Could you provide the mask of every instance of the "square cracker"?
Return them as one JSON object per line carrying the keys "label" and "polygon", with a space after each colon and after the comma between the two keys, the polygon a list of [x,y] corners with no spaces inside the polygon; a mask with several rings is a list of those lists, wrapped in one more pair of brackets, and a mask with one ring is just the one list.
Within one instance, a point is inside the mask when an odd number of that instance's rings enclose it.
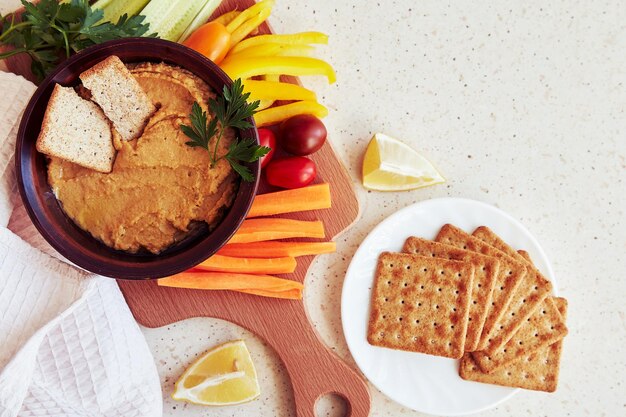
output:
{"label": "square cracker", "polygon": [[494,353],[506,343],[533,312],[540,306],[542,302],[552,291],[552,284],[532,265],[523,257],[512,248],[490,229],[485,226],[481,226],[474,231],[472,235],[488,244],[505,253],[520,262],[526,264],[528,271],[526,278],[518,287],[514,296],[511,300],[507,309],[495,325],[495,331],[489,336],[489,343],[486,349],[489,353]]}
{"label": "square cracker", "polygon": [[449,244],[462,249],[480,253],[497,258],[501,264],[497,275],[491,302],[483,328],[477,350],[485,350],[488,346],[489,338],[495,329],[496,322],[500,319],[505,312],[518,287],[526,277],[527,269],[522,262],[518,262],[503,252],[474,237],[460,229],[450,224],[447,224],[442,227],[435,240],[438,242]]}
{"label": "square cracker", "polygon": [[[517,253],[520,256],[527,262],[531,264],[532,264],[532,260],[528,252],[524,250],[518,250]],[[560,313],[561,312],[561,308],[559,308]]]}
{"label": "square cracker", "polygon": [[109,121],[99,107],[91,101],[81,98],[72,87],[63,87],[56,83],[46,109],[39,134],[36,143],[36,147],[38,151],[52,157],[56,157],[99,172],[108,173],[112,170],[116,154],[114,146],[111,126]]}
{"label": "square cracker", "polygon": [[[489,374],[483,373],[470,354],[465,354],[461,361],[459,375],[466,380],[532,390],[554,392],[557,387],[560,368],[560,359],[562,348],[562,339],[555,343],[524,356]],[[564,320],[567,314],[567,301],[563,298],[554,297],[553,301]]]}
{"label": "square cracker", "polygon": [[465,250],[459,249],[453,246],[416,237],[409,237],[404,244],[403,252],[422,256],[442,258],[466,262],[474,266],[474,277],[472,285],[470,310],[469,311],[468,326],[465,343],[465,352],[475,351],[478,345],[492,295],[493,290],[500,263],[496,258]]}
{"label": "square cracker", "polygon": [[112,55],[83,72],[79,76],[85,88],[90,91],[93,101],[97,103],[111,121],[123,140],[131,140],[140,136],[148,120],[157,109],[136,79],[122,62],[118,56]]}
{"label": "square cracker", "polygon": [[491,353],[485,352],[473,352],[472,356],[483,372],[491,373],[522,357],[533,353],[558,341],[567,335],[567,329],[562,317],[553,301],[553,297],[547,297],[541,304],[537,310],[533,313],[507,343],[496,351]]}
{"label": "square cracker", "polygon": [[372,297],[371,312],[368,329],[368,342],[373,345],[459,359],[463,354],[468,320],[471,289],[474,271],[472,265],[464,262],[405,254],[384,252],[379,257]]}

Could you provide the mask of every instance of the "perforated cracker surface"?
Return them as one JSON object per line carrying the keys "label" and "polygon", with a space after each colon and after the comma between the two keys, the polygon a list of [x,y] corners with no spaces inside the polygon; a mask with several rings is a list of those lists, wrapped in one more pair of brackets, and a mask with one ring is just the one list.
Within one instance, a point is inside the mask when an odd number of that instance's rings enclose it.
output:
{"label": "perforated cracker surface", "polygon": [[538,308],[541,303],[552,291],[552,284],[533,266],[528,264],[527,260],[518,253],[491,230],[487,227],[481,226],[474,231],[472,235],[488,244],[505,253],[520,262],[525,263],[528,268],[528,272],[524,281],[520,283],[505,312],[500,318],[495,325],[495,329],[489,337],[488,345],[485,349],[489,352],[495,352],[506,343],[533,312]]}
{"label": "perforated cracker surface", "polygon": [[372,297],[371,310],[368,332],[368,342],[373,345],[454,358],[459,358],[463,355],[468,319],[471,287],[473,278],[473,266],[468,263],[437,258],[384,252],[379,257]]}
{"label": "perforated cracker surface", "polygon": [[480,226],[473,231],[472,235],[495,248],[505,253],[512,258],[517,260],[526,261],[518,252],[509,245],[487,226]]}
{"label": "perforated cracker surface", "polygon": [[415,237],[411,237],[406,240],[403,250],[404,252],[422,256],[442,258],[466,262],[471,264],[474,268],[474,277],[472,285],[470,307],[468,321],[468,326],[465,343],[465,351],[473,351],[477,348],[490,303],[495,282],[499,267],[499,262],[496,258],[465,250],[449,245]]}
{"label": "perforated cracker surface", "polygon": [[518,286],[522,283],[526,276],[527,271],[523,263],[516,261],[503,252],[474,237],[460,229],[450,224],[445,224],[441,229],[435,240],[439,242],[455,246],[458,248],[475,252],[494,257],[500,261],[500,265],[498,273],[496,277],[491,303],[488,309],[486,319],[484,323],[481,336],[477,348],[479,350],[483,350],[488,347],[489,337],[494,330],[497,322],[505,312],[514,296]]}
{"label": "perforated cracker surface", "polygon": [[[461,361],[459,373],[463,379],[473,381],[548,392],[553,392],[557,389],[560,367],[560,358],[562,350],[562,339],[531,354],[525,356],[489,374],[482,372],[477,364],[473,359],[471,354],[465,354]],[[554,302],[563,318],[566,319],[567,309],[567,301],[562,298],[554,298]]]}
{"label": "perforated cracker surface", "polygon": [[529,355],[562,339],[567,333],[567,329],[565,325],[564,320],[556,307],[552,297],[547,297],[530,317],[526,319],[526,323],[519,329],[507,343],[496,351],[491,353],[483,352],[473,352],[472,354],[474,359],[478,364],[483,372],[491,373],[500,368],[524,356]]}

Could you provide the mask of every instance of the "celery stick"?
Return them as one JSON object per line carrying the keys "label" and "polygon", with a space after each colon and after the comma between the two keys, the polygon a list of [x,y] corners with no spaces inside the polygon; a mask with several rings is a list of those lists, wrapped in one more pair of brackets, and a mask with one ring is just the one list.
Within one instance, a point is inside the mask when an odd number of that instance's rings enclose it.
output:
{"label": "celery stick", "polygon": [[92,8],[97,9],[102,9],[104,13],[104,20],[116,23],[123,14],[127,14],[129,16],[133,16],[137,14],[145,7],[149,0],[99,0],[93,4]]}
{"label": "celery stick", "polygon": [[150,24],[150,33],[158,33],[158,37],[172,41],[177,41],[189,25],[203,8],[208,0],[151,0],[140,13],[146,17],[145,22]]}
{"label": "celery stick", "polygon": [[209,18],[220,4],[223,0],[208,0],[201,11],[197,15],[178,40],[181,43],[192,33],[202,25],[207,22]]}

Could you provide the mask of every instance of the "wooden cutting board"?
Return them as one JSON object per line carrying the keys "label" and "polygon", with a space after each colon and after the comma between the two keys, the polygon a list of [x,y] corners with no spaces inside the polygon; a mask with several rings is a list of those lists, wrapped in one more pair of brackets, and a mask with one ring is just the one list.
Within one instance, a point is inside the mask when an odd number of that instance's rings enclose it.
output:
{"label": "wooden cutting board", "polygon": [[[316,399],[327,393],[333,393],[343,397],[347,404],[349,416],[364,417],[369,414],[370,400],[367,385],[362,376],[353,370],[322,342],[310,321],[303,301],[277,300],[234,292],[200,291],[158,287],[155,282],[120,281],[118,283],[137,321],[146,327],[158,327],[191,317],[204,316],[227,320],[252,331],[272,346],[286,367],[293,387],[297,417],[314,417]],[[330,182],[333,205],[332,209],[292,214],[284,217],[305,220],[319,219],[324,222],[327,236],[332,239],[347,229],[359,216],[359,208],[350,177],[327,141],[320,151],[311,156],[318,168],[317,182]],[[234,9],[241,10],[253,4],[252,0],[225,0],[216,12],[215,16]],[[294,274],[284,276],[302,282],[314,257],[298,257],[298,266]],[[260,192],[273,191],[262,182]],[[270,33],[271,29],[265,24],[261,29],[261,33]],[[294,77],[288,81],[299,82]]]}
{"label": "wooden cutting board", "polygon": [[[159,327],[188,318],[202,316],[218,318],[232,322],[255,333],[273,347],[287,369],[293,389],[297,417],[314,417],[316,400],[329,392],[338,395],[346,401],[348,416],[363,417],[369,415],[370,399],[367,384],[362,376],[350,367],[324,344],[311,324],[303,301],[279,300],[226,291],[200,291],[160,287],[153,281],[118,281],[119,286],[137,321],[147,327]],[[348,228],[359,217],[359,208],[350,177],[327,141],[320,151],[311,156],[318,168],[316,183],[330,182],[333,205],[331,209],[280,216],[304,220],[318,219],[324,221],[327,237],[333,239]],[[254,4],[254,0],[225,0],[213,16],[235,9],[242,10]],[[302,282],[314,257],[299,257],[296,272],[283,277]],[[10,71],[30,77],[28,60],[18,58],[7,61],[7,67]],[[261,180],[260,193],[274,191]],[[260,33],[271,33],[271,28],[265,24],[260,28]],[[283,77],[287,81],[299,83],[298,79],[293,77]]]}

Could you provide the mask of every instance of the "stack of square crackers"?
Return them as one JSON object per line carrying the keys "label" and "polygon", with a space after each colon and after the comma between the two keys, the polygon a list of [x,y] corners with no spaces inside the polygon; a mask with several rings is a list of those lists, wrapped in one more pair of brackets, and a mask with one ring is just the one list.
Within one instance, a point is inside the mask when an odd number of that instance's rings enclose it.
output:
{"label": "stack of square crackers", "polygon": [[367,339],[372,345],[461,359],[459,374],[463,379],[500,385],[551,392],[556,390],[558,378],[562,340],[567,333],[565,322],[567,303],[565,299],[551,296],[552,285],[535,267],[526,252],[513,249],[486,226],[479,227],[471,235],[448,223],[442,228],[434,241],[413,237],[406,240],[402,253],[383,252],[379,257],[375,280]]}

